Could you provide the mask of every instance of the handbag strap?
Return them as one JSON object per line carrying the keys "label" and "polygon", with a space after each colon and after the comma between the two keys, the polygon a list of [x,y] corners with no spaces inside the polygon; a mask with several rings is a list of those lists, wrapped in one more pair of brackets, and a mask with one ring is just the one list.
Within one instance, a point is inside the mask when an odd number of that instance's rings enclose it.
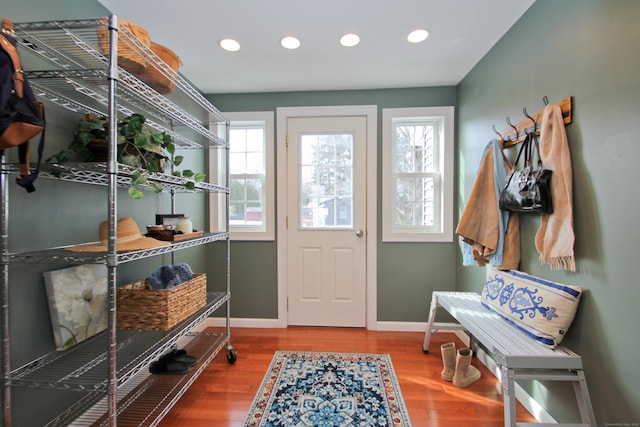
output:
{"label": "handbag strap", "polygon": [[[532,143],[530,144],[531,146],[535,145],[538,162],[537,160],[538,169],[540,170],[543,169],[543,163],[540,155],[539,146],[538,136],[536,135],[534,130],[531,134]],[[531,152],[530,154],[530,162],[531,160]],[[533,148],[532,146],[530,150]]]}
{"label": "handbag strap", "polygon": [[524,151],[524,165],[525,167],[530,164],[531,149],[530,146],[530,139],[531,137],[529,133],[527,133],[518,153],[514,163],[514,169],[516,168],[519,162],[521,156]]}
{"label": "handbag strap", "polygon": [[12,31],[11,21],[4,19],[2,21],[2,29],[0,33],[0,45],[10,57],[14,68],[14,75],[13,77],[16,93],[19,98],[23,98],[23,92],[24,72],[23,72],[17,50],[14,44],[10,39]]}

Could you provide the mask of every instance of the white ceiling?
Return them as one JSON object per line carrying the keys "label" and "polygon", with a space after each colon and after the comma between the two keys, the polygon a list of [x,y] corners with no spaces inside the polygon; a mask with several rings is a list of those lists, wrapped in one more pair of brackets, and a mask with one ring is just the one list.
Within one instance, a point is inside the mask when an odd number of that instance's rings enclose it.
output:
{"label": "white ceiling", "polygon": [[[286,91],[362,89],[443,86],[457,84],[536,0],[206,0],[98,0],[120,18],[133,21],[149,31],[153,41],[171,48],[181,57],[183,64],[179,71],[205,93],[233,93]],[[425,42],[412,45],[406,41],[407,33],[418,28],[426,28],[431,34]],[[343,48],[337,41],[346,32],[357,32],[362,42],[354,48]],[[301,48],[292,51],[282,48],[278,42],[283,35],[294,35],[301,40]],[[223,51],[218,44],[219,39],[232,37],[242,45],[238,52]]]}

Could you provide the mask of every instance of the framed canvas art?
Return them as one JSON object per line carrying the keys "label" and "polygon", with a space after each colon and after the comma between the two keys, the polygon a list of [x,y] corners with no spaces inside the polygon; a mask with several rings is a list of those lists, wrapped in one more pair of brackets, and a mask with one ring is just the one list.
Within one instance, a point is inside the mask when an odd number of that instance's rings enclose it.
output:
{"label": "framed canvas art", "polygon": [[51,320],[55,344],[58,351],[65,350],[94,335],[106,329],[107,325],[107,267],[103,264],[86,264],[43,273],[49,303]]}

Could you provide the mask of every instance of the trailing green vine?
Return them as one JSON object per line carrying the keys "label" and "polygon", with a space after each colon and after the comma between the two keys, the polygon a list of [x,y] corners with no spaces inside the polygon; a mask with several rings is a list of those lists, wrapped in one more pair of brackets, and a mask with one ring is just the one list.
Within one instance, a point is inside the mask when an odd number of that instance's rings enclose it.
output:
{"label": "trailing green vine", "polygon": [[[175,170],[171,174],[186,179],[185,189],[194,191],[196,182],[203,182],[207,175],[200,173],[187,169],[181,171],[174,169],[182,163],[185,157],[175,154],[175,147],[172,136],[166,132],[155,132],[149,126],[145,125],[146,118],[140,114],[134,113],[118,122],[117,153],[117,162],[140,170],[133,173],[128,193],[131,199],[141,199],[145,194],[139,189],[143,186],[157,193],[163,190],[162,184],[155,181],[148,181],[143,171],[150,173],[161,173],[169,167]],[[107,118],[93,115],[87,115],[78,124],[72,141],[67,149],[62,150],[49,158],[48,162],[74,162],[107,161],[106,156],[108,152],[108,135],[109,123]]]}

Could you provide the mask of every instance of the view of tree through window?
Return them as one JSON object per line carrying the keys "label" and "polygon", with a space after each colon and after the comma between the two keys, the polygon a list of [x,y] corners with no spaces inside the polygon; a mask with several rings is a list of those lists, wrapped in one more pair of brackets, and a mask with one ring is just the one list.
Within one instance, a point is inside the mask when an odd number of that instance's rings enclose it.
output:
{"label": "view of tree through window", "polygon": [[301,181],[300,210],[300,227],[353,227],[353,134],[309,134],[301,136],[300,145],[300,177]]}
{"label": "view of tree through window", "polygon": [[233,124],[230,130],[230,225],[242,225],[263,226],[263,206],[264,194],[263,185],[265,177],[264,136],[264,130],[263,125]]}
{"label": "view of tree through window", "polygon": [[438,124],[423,120],[394,119],[394,169],[393,176],[395,187],[395,200],[393,214],[393,225],[399,227],[416,227],[433,226],[435,218],[435,190],[438,184],[439,174],[436,161],[438,144],[437,137]]}
{"label": "view of tree through window", "polygon": [[382,166],[382,237],[384,242],[451,242],[453,238],[454,140],[454,107],[412,107],[383,109]]}

